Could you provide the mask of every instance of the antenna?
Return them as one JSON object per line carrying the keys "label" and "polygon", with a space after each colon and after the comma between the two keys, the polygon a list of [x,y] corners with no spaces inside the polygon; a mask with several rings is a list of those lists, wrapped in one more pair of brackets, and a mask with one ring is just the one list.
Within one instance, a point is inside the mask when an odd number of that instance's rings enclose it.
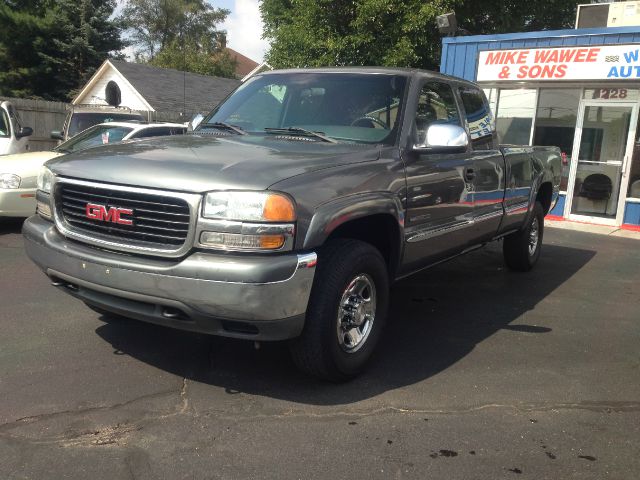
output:
{"label": "antenna", "polygon": [[182,119],[186,118],[186,57],[185,38],[183,29],[184,27],[184,16],[181,25],[181,35],[183,54],[183,106]]}

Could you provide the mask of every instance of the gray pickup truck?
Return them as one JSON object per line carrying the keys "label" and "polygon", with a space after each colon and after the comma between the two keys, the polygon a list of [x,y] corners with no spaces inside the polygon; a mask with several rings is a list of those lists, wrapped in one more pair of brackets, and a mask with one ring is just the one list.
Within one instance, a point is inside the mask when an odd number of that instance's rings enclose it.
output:
{"label": "gray pickup truck", "polygon": [[529,271],[540,256],[544,217],[557,200],[561,171],[560,151],[553,147],[498,146],[492,116],[484,93],[473,83],[419,70],[376,68],[338,68],[276,71],[254,76],[223,101],[191,135],[151,139],[71,154],[48,162],[38,181],[38,214],[26,220],[23,230],[27,253],[56,286],[108,316],[113,314],[181,329],[255,341],[288,340],[294,361],[303,371],[330,380],[346,380],[362,370],[380,339],[388,312],[389,283],[497,239],[503,239],[506,265],[515,270]]}

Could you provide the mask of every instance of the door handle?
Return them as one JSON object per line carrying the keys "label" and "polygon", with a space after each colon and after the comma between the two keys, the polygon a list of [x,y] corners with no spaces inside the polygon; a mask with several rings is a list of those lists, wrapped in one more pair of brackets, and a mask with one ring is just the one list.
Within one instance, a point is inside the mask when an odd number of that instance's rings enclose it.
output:
{"label": "door handle", "polygon": [[476,176],[474,171],[473,168],[466,168],[464,172],[465,179],[468,181],[472,181],[475,179],[475,175]]}

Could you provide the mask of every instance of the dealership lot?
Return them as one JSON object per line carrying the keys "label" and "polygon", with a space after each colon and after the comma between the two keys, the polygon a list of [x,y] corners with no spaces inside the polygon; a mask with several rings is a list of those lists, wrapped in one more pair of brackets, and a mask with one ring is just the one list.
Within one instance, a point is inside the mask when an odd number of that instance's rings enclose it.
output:
{"label": "dealership lot", "polygon": [[283,344],[260,345],[203,336],[130,321],[108,321],[54,287],[24,254],[18,221],[0,223],[0,327],[0,477],[13,479],[228,478],[433,478],[629,479],[639,477],[640,433],[640,241],[548,228],[540,264],[529,274],[514,274],[504,268],[498,243],[395,284],[386,338],[367,373],[345,385],[326,384],[300,375],[294,367]]}

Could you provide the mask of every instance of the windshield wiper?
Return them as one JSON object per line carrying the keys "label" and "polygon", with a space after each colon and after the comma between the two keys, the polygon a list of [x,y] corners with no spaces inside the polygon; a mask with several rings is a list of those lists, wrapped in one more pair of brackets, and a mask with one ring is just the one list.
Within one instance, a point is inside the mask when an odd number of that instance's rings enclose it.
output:
{"label": "windshield wiper", "polygon": [[223,129],[234,132],[240,135],[246,135],[247,133],[241,128],[230,124],[225,122],[214,122],[212,123],[201,124],[199,129],[210,128],[214,128]]}
{"label": "windshield wiper", "polygon": [[286,134],[303,135],[312,137],[320,139],[323,141],[331,143],[338,143],[338,141],[325,135],[323,132],[318,132],[306,129],[299,127],[292,126],[285,128],[276,128],[268,127],[264,129],[266,133],[282,134]]}

